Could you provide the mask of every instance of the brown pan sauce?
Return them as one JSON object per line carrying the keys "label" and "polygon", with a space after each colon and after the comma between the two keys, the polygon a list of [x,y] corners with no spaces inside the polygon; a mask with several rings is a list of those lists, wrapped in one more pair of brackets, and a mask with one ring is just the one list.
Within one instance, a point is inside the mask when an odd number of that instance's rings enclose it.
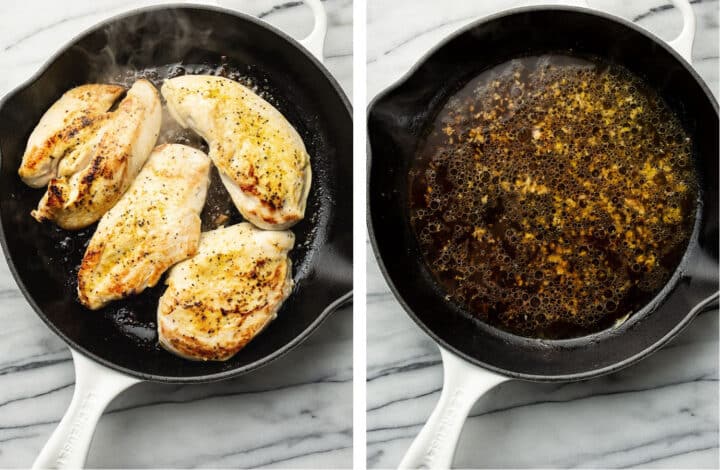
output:
{"label": "brown pan sauce", "polygon": [[621,66],[564,55],[545,55],[516,59],[484,71],[446,101],[436,117],[410,171],[410,219],[427,265],[449,298],[485,322],[512,333],[529,337],[558,339],[586,335],[612,326],[647,304],[670,278],[687,246],[693,225],[698,194],[692,160],[692,142],[676,117],[659,96]]}

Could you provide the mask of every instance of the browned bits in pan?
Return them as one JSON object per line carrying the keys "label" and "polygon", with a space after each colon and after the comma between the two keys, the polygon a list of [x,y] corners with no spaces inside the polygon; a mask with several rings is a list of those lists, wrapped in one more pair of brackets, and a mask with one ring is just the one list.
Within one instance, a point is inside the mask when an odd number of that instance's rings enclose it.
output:
{"label": "browned bits in pan", "polygon": [[486,322],[523,336],[554,338],[574,337],[607,328],[645,305],[669,279],[687,246],[694,220],[697,195],[690,140],[679,121],[658,96],[622,67],[566,56],[550,55],[514,60],[483,72],[447,101],[439,113],[411,171],[411,221],[428,266],[452,299]]}

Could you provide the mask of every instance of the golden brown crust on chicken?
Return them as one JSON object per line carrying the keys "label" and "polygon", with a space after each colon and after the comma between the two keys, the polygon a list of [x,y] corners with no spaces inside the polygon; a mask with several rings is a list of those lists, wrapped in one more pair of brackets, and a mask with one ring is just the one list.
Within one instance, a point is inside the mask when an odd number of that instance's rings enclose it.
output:
{"label": "golden brown crust on chicken", "polygon": [[165,80],[161,90],[171,114],[182,126],[192,128],[209,143],[209,155],[219,170],[221,178],[236,206],[244,217],[258,227],[273,230],[287,229],[303,218],[311,181],[310,158],[298,133],[279,111],[251,90],[232,80],[220,77],[200,75],[189,75]]}
{"label": "golden brown crust on chicken", "polygon": [[288,231],[262,231],[247,222],[202,233],[198,254],[174,266],[167,279],[168,288],[160,299],[157,317],[160,344],[171,352],[186,358],[196,360],[226,360],[233,356],[269,324],[292,289],[291,264],[287,254],[294,244],[294,235]]}
{"label": "golden brown crust on chicken", "polygon": [[169,267],[195,254],[199,244],[201,223],[199,215],[204,204],[209,182],[210,160],[203,152],[183,145],[167,144],[156,147],[141,171],[118,203],[103,216],[95,233],[89,243],[78,274],[78,295],[82,304],[91,309],[97,309],[112,301],[143,291],[147,287],[153,287]]}
{"label": "golden brown crust on chicken", "polygon": [[50,179],[58,175],[58,167],[63,160],[75,160],[84,151],[83,145],[96,131],[109,115],[107,111],[125,90],[122,86],[99,84],[87,84],[69,90],[45,112],[29,138],[18,174],[27,185],[37,188],[47,185]]}
{"label": "golden brown crust on chicken", "polygon": [[51,179],[47,191],[32,216],[39,221],[53,220],[61,227],[67,229],[81,229],[95,222],[117,202],[132,182],[152,150],[159,133],[161,117],[161,104],[156,88],[147,80],[139,80],[134,84],[118,107],[87,142],[85,155],[73,162],[73,166],[80,168],[77,172]]}

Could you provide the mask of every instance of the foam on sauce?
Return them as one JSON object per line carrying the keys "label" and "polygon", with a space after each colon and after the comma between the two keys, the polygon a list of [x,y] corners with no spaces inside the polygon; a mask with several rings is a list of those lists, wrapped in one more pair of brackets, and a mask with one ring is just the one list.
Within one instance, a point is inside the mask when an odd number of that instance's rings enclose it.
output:
{"label": "foam on sauce", "polygon": [[623,320],[649,302],[670,278],[687,246],[694,222],[697,194],[690,138],[662,99],[623,67],[564,55],[545,55],[517,59],[484,71],[451,97],[439,111],[410,171],[410,218],[427,266],[452,300],[481,320],[517,335],[542,338],[569,338],[597,332]]}

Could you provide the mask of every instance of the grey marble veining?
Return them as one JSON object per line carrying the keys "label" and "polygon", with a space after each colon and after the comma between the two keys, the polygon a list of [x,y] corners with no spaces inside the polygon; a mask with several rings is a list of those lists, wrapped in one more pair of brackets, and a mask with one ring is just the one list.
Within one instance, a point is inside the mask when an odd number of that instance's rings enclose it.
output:
{"label": "grey marble veining", "polygon": [[[456,468],[581,467],[604,468],[632,467],[655,468],[718,468],[718,311],[702,313],[688,329],[662,350],[633,367],[596,380],[569,384],[538,384],[515,381],[501,384],[477,402],[462,433],[454,463]],[[442,382],[442,367],[437,346],[413,323],[390,293],[368,244],[367,371],[368,466],[372,468],[394,468],[437,403]],[[428,50],[453,31],[478,18],[506,8],[541,3],[524,1],[402,0],[392,1],[368,0],[368,100],[402,76]],[[590,5],[639,23],[667,41],[680,32],[680,14],[665,1],[590,0]],[[718,96],[718,1],[698,0],[692,2],[697,19],[698,32],[692,55],[695,68]]]}
{"label": "grey marble veining", "polygon": [[[352,466],[352,310],[348,307],[336,312],[301,347],[266,367],[245,377],[213,384],[181,386],[142,383],[130,389],[114,401],[100,421],[87,464],[91,467],[209,467],[346,468]],[[18,290],[3,258],[0,262],[0,378],[0,467],[29,467],[61,417],[72,397],[74,374],[67,347],[37,317]],[[5,93],[31,76],[60,46],[96,22],[132,8],[158,2],[129,2],[110,0],[61,2],[29,0],[0,3],[0,95]],[[326,0],[329,31],[325,50],[327,66],[348,93],[352,91],[352,3],[348,0]],[[295,37],[301,37],[311,30],[311,11],[295,2],[272,0],[220,0],[221,5],[259,16]]]}

